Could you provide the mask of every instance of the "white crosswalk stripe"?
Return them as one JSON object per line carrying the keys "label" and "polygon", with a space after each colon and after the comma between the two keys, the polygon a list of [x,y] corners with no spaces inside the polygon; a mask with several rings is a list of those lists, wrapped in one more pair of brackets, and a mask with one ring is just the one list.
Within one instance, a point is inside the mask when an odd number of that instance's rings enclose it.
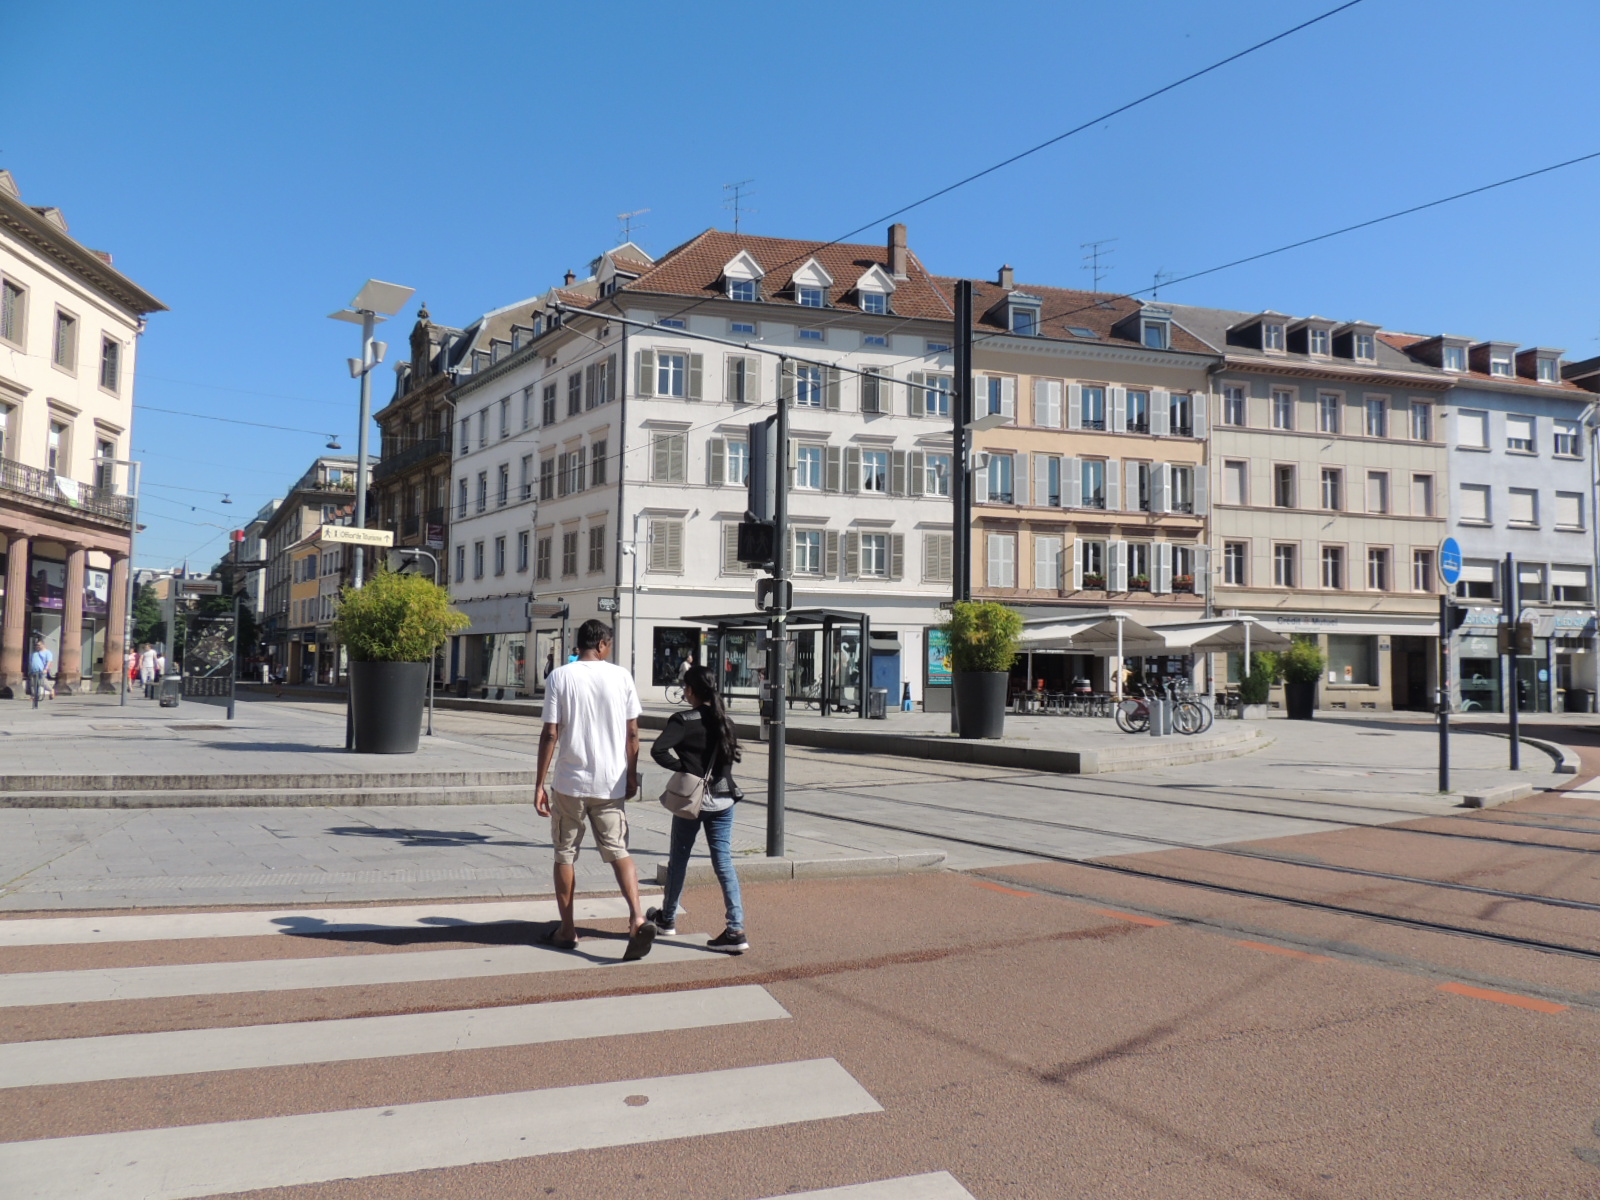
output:
{"label": "white crosswalk stripe", "polygon": [[971,1194],[949,1172],[937,1172],[801,1193],[788,1193],[781,1197],[769,1197],[768,1200],[974,1200]]}

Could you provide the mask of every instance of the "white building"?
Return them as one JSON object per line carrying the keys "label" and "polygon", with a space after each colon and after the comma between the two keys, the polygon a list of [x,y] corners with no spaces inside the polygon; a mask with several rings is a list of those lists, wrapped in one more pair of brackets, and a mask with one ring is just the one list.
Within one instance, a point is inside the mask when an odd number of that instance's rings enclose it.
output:
{"label": "white building", "polygon": [[[871,620],[874,685],[922,696],[925,633],[950,592],[950,306],[896,225],[885,246],[836,245],[708,231],[654,261],[630,243],[598,258],[588,279],[530,305],[531,342],[457,387],[457,441],[450,586],[475,623],[455,647],[455,672],[479,685],[534,691],[568,649],[555,605],[568,609],[568,629],[616,601],[617,661],[633,667],[644,696],[661,695],[687,656],[717,657],[697,616],[752,613],[755,573],[736,560],[737,525],[745,512],[749,425],[772,415],[780,387],[791,397],[791,511],[795,607],[859,612]],[[816,633],[797,634],[795,685],[854,705],[861,685],[859,636],[848,628],[825,647]],[[753,634],[733,633],[716,665],[727,690],[753,694],[759,660]],[[587,311],[554,321],[547,306],[557,299]],[[515,608],[530,599],[534,618],[518,620]],[[487,634],[504,640],[491,648],[472,641]],[[533,662],[518,678],[514,663]]]}

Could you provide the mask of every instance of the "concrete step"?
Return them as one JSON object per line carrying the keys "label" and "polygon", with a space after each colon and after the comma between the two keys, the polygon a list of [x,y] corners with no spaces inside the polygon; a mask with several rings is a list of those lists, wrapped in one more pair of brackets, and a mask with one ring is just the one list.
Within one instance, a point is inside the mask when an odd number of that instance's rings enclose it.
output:
{"label": "concrete step", "polygon": [[[261,774],[140,774],[11,774],[0,777],[0,804],[7,794],[47,792],[116,792],[210,790],[225,791],[253,789],[263,781]],[[400,771],[288,773],[270,776],[274,790],[338,789],[363,790],[390,788],[533,787],[535,774],[532,769],[484,771]]]}
{"label": "concrete step", "polygon": [[110,788],[55,790],[0,791],[0,808],[97,808],[104,809],[182,807],[332,807],[476,804],[532,804],[535,790],[530,778],[526,783],[503,785],[421,786],[413,787],[315,787],[287,788],[279,785],[245,788]]}

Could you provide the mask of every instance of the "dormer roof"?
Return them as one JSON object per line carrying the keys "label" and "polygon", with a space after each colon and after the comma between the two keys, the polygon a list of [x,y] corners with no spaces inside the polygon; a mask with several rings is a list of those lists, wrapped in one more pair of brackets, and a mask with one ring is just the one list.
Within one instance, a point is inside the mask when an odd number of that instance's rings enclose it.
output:
{"label": "dormer roof", "polygon": [[872,292],[893,295],[897,285],[892,276],[881,266],[873,264],[860,274],[855,286],[856,292]]}
{"label": "dormer roof", "polygon": [[742,249],[722,267],[722,277],[728,280],[763,280],[765,271],[749,251]]}
{"label": "dormer roof", "polygon": [[803,287],[829,289],[834,285],[834,278],[823,266],[817,257],[812,256],[794,272],[792,283],[796,287]]}

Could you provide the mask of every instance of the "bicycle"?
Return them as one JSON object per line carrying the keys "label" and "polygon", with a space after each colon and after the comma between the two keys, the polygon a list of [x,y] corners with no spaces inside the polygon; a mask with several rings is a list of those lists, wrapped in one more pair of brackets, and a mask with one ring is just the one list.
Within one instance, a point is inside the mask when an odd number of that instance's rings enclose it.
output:
{"label": "bicycle", "polygon": [[1205,732],[1213,725],[1214,717],[1210,710],[1186,689],[1181,690],[1175,685],[1169,684],[1167,688],[1168,698],[1173,705],[1173,727],[1176,732],[1185,735],[1193,735]]}
{"label": "bicycle", "polygon": [[1147,732],[1149,727],[1150,710],[1145,698],[1140,696],[1125,699],[1116,705],[1114,714],[1117,727],[1126,733],[1134,734]]}
{"label": "bicycle", "polygon": [[684,689],[681,685],[674,684],[667,687],[665,692],[665,696],[668,703],[678,706],[685,706],[686,704]]}

